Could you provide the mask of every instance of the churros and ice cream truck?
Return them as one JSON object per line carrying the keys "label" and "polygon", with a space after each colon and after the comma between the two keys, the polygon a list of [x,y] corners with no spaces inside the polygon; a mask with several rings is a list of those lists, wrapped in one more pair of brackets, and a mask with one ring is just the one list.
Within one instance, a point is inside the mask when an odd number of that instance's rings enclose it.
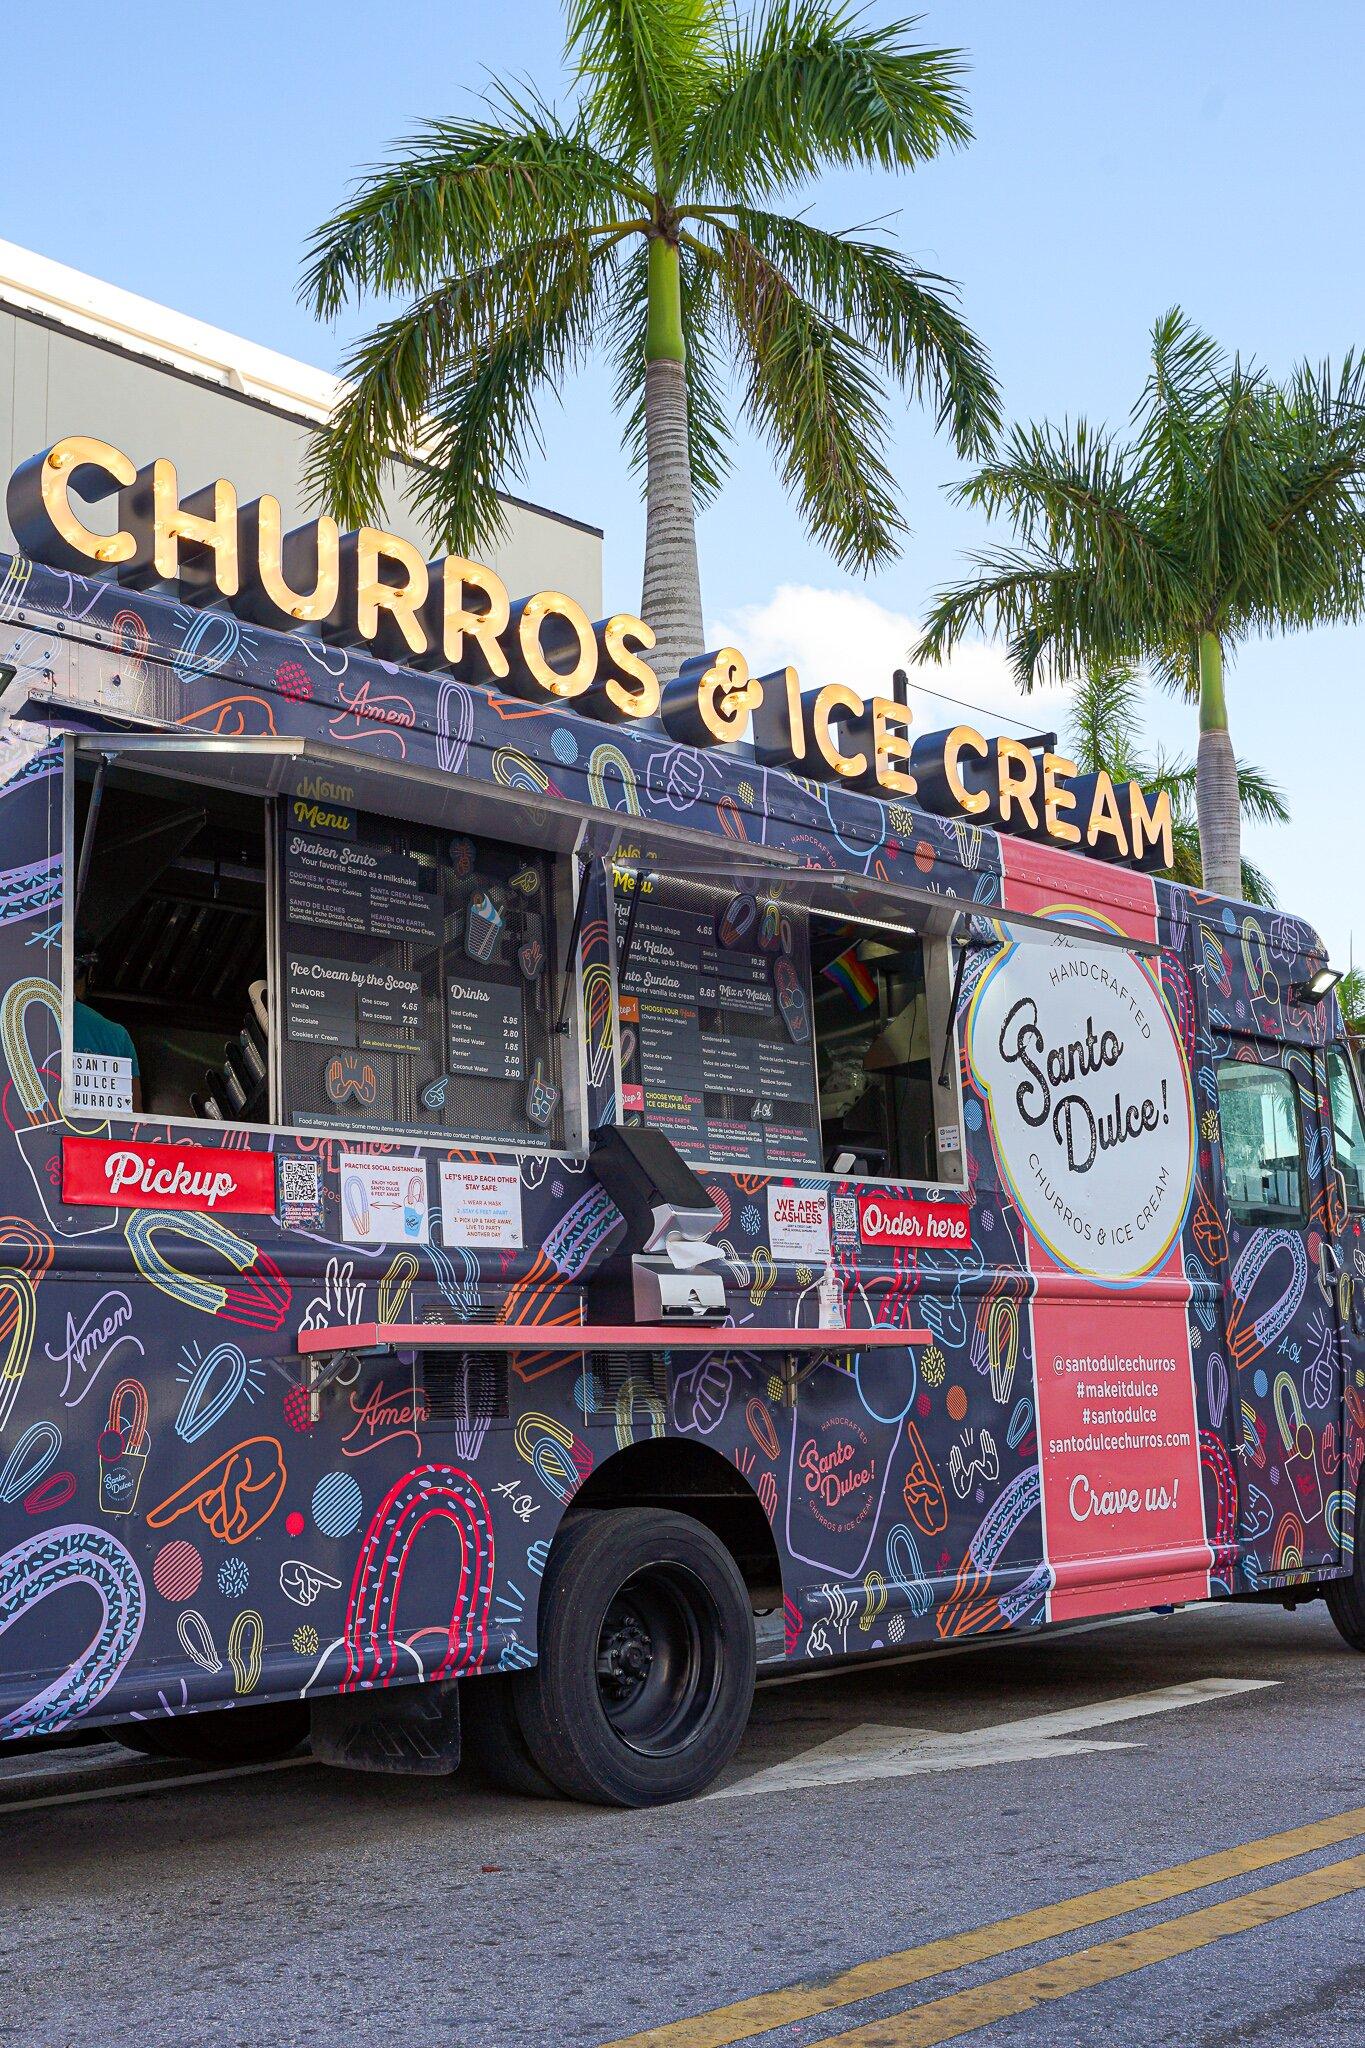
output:
{"label": "churros and ice cream truck", "polygon": [[0,572],[0,1733],[30,1744],[93,1728],[157,1756],[240,1760],[299,1746],[349,1766],[449,1772],[464,1752],[512,1788],[638,1805],[697,1792],[731,1760],[762,1675],[1210,1599],[1326,1602],[1348,1645],[1365,1648],[1359,1520],[1365,1440],[1365,1125],[1327,959],[1305,923],[1172,885],[1166,800],[1068,763],[1052,744],[916,728],[905,702],[750,668],[733,647],[658,676],[647,620],[589,617],[562,592],[515,597],[486,566],[323,521],[286,533],[276,499],[241,502],[226,478],[186,492],[172,465],[73,434],[16,471],[8,511],[22,550]]}

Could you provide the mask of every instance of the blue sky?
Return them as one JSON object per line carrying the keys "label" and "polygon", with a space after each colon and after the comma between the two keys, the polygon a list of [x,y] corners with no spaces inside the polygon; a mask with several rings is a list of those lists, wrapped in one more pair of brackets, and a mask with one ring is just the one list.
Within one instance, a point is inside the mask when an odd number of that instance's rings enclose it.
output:
{"label": "blue sky", "polygon": [[[965,49],[976,142],[907,179],[837,177],[809,195],[813,218],[842,227],[890,213],[903,248],[962,284],[964,310],[991,349],[1011,416],[1122,420],[1139,385],[1152,318],[1177,301],[1227,344],[1277,367],[1365,344],[1365,268],[1360,261],[1364,152],[1357,94],[1365,66],[1365,8],[1327,0],[1141,0],[1135,5],[1053,0],[924,0],[923,38]],[[486,71],[535,78],[547,95],[562,94],[559,8],[547,0],[494,5],[240,0],[231,8],[154,4],[126,10],[74,0],[59,9],[16,9],[6,22],[6,69],[11,91],[0,235],[258,341],[330,366],[356,324],[320,331],[293,296],[303,243],[354,175],[421,117],[461,108]],[[760,445],[741,437],[733,479],[700,531],[708,620],[740,634],[755,659],[795,657],[810,681],[881,682],[930,593],[983,531],[942,496],[958,465],[925,418],[896,400],[895,466],[914,533],[901,560],[867,583],[846,577],[803,535]],[[1365,960],[1365,912],[1347,845],[1358,814],[1365,626],[1248,647],[1230,675],[1229,712],[1237,748],[1283,782],[1296,816],[1292,829],[1251,838],[1287,905],[1316,921],[1343,963],[1353,929]],[[605,527],[607,593],[620,606],[637,602],[642,522],[636,488],[619,454],[606,374],[587,373],[545,412],[545,456],[515,489]],[[1059,707],[1013,707],[994,652],[980,651],[957,666],[945,686],[1034,724],[1056,724]],[[1193,744],[1193,711],[1154,697],[1151,729],[1167,745]]]}

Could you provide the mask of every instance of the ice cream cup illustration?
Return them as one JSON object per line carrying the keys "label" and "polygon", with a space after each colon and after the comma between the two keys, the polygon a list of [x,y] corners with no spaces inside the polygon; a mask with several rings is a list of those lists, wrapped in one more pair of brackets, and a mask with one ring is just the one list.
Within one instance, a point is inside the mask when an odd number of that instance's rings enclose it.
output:
{"label": "ice cream cup illustration", "polygon": [[136,1506],[150,1449],[147,1390],[141,1382],[131,1378],[118,1382],[111,1394],[107,1425],[97,1442],[100,1465],[100,1512],[110,1515],[130,1515]]}

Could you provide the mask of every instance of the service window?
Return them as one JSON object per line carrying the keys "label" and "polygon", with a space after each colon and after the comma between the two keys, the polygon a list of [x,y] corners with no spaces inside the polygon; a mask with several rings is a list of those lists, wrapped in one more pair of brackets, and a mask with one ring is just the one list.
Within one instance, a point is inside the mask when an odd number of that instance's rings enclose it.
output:
{"label": "service window", "polygon": [[1253,1223],[1303,1219],[1303,1160],[1301,1120],[1296,1086],[1282,1068],[1231,1061],[1218,1067],[1217,1076],[1225,1183],[1230,1211],[1235,1219]]}
{"label": "service window", "polygon": [[927,1181],[956,1177],[960,1169],[955,1084],[935,1081],[950,980],[947,939],[848,920],[800,905],[686,879],[618,872],[615,893],[625,1115],[663,1130],[686,1157],[719,1166]]}
{"label": "service window", "polygon": [[934,1180],[938,1175],[925,941],[913,934],[870,933],[827,916],[813,919],[812,952],[821,1124],[827,1159],[833,1169],[895,1179]]}
{"label": "service window", "polygon": [[79,764],[72,844],[85,852],[85,879],[71,919],[74,963],[73,1049],[112,1107],[163,1117],[553,1146],[565,1139],[560,1037],[554,1031],[555,864],[543,853],[332,805],[176,780],[121,761],[103,771]]}
{"label": "service window", "polygon": [[72,905],[73,1001],[67,1080],[70,1106],[258,1123],[270,1122],[267,1019],[270,919],[265,808],[260,797],[194,785],[117,766],[98,771],[84,762],[75,789],[74,842],[85,877]]}
{"label": "service window", "polygon": [[1365,1209],[1365,1123],[1362,1119],[1358,1086],[1350,1057],[1344,1046],[1334,1045],[1327,1050],[1326,1063],[1335,1161],[1344,1178],[1348,1203],[1353,1210]]}

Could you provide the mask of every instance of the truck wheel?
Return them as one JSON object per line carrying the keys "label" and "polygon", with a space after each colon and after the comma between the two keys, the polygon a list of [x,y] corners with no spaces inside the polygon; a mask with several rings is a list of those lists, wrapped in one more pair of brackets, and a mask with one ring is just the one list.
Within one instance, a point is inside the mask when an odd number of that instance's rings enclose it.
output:
{"label": "truck wheel", "polygon": [[460,1684],[461,1737],[464,1758],[475,1766],[496,1788],[522,1797],[559,1798],[559,1789],[535,1765],[520,1725],[512,1696],[510,1676],[503,1674],[463,1679]]}
{"label": "truck wheel", "polygon": [[276,1760],[292,1754],[308,1738],[310,1710],[305,1701],[283,1701],[217,1711],[206,1711],[123,1724],[110,1731],[124,1746],[150,1756],[187,1761],[223,1767]]}
{"label": "truck wheel", "polygon": [[1328,1610],[1340,1634],[1351,1648],[1365,1653],[1365,1485],[1363,1483],[1357,1505],[1353,1570],[1348,1578],[1332,1581],[1326,1588],[1325,1597]]}
{"label": "truck wheel", "polygon": [[541,1595],[537,1665],[513,1678],[512,1695],[531,1754],[540,1768],[571,1796],[594,1803],[638,1807],[683,1799],[704,1790],[732,1757],[744,1733],[755,1687],[755,1640],[748,1590],[730,1554],[708,1529],[688,1516],[652,1509],[586,1512],[570,1520],[550,1554]]}

